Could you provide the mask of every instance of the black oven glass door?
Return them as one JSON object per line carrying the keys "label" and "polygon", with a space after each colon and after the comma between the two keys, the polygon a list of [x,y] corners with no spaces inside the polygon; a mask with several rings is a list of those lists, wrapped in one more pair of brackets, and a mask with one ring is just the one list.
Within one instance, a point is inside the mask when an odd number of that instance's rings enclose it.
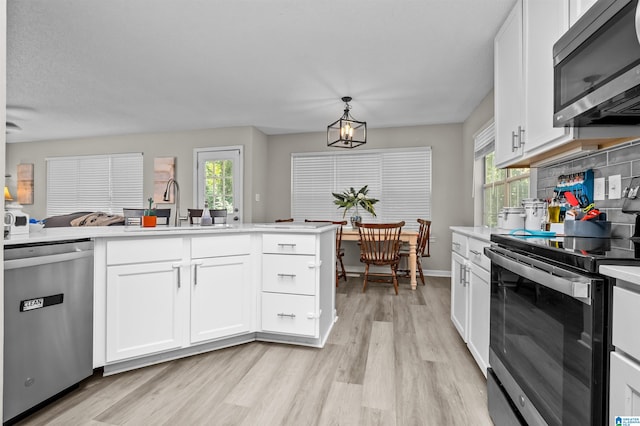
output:
{"label": "black oven glass door", "polygon": [[632,1],[569,55],[554,67],[555,79],[555,111],[558,112],[579,99],[601,87],[634,66],[640,63],[640,44],[636,35],[635,20],[635,9],[638,1]]}
{"label": "black oven glass door", "polygon": [[[595,344],[601,348],[602,331],[593,326],[594,309],[600,311],[599,307],[545,286],[542,279],[533,280],[492,262],[491,281],[491,296],[490,347],[545,421],[551,425],[591,425],[592,411],[591,401],[594,360],[592,348]],[[601,285],[590,287],[594,291],[601,291]]]}

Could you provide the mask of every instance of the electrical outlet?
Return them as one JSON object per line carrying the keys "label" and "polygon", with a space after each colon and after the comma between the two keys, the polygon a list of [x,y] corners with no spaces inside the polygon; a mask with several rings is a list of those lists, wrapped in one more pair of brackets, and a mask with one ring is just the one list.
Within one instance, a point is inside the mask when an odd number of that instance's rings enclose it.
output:
{"label": "electrical outlet", "polygon": [[256,202],[260,202],[260,195],[261,194],[257,193],[255,195],[255,200]]}
{"label": "electrical outlet", "polygon": [[594,181],[594,201],[605,200],[605,178],[595,178]]}
{"label": "electrical outlet", "polygon": [[621,175],[614,175],[609,177],[609,199],[620,199],[621,197],[621,190],[622,192],[621,183]]}

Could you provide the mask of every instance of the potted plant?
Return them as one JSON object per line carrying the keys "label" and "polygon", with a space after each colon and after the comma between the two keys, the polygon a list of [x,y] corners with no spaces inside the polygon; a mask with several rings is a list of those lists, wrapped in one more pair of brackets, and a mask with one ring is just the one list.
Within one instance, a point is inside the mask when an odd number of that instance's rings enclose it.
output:
{"label": "potted plant", "polygon": [[147,201],[148,201],[149,205],[148,209],[145,209],[142,219],[142,227],[155,227],[157,223],[156,211],[152,207],[153,201],[153,197],[149,197]]}
{"label": "potted plant", "polygon": [[373,216],[376,217],[374,206],[379,200],[374,198],[367,197],[368,189],[368,185],[366,185],[356,192],[352,186],[348,191],[344,191],[341,193],[331,193],[335,198],[334,203],[340,208],[344,208],[343,219],[348,211],[353,208],[355,209],[355,213],[350,217],[352,227],[355,227],[355,222],[360,222],[362,219],[359,213],[358,207],[361,207]]}

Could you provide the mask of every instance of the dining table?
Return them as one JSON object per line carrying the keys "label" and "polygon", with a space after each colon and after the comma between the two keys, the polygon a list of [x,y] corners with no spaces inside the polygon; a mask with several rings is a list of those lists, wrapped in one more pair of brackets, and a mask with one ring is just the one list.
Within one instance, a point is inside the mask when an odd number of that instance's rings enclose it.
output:
{"label": "dining table", "polygon": [[[400,240],[409,244],[409,257],[408,261],[409,265],[410,279],[411,289],[415,290],[417,286],[416,271],[416,261],[417,263],[416,251],[418,232],[411,230],[402,230],[400,234]],[[359,241],[359,233],[357,228],[353,228],[347,225],[348,226],[343,226],[342,241]]]}

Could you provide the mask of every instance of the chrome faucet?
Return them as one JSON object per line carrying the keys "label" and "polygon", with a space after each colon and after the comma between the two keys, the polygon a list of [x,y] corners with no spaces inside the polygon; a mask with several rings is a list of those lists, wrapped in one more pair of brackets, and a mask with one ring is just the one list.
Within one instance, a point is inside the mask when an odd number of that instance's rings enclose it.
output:
{"label": "chrome faucet", "polygon": [[170,188],[172,184],[175,188],[176,204],[176,209],[174,222],[174,226],[179,227],[180,205],[180,189],[178,183],[175,179],[171,178],[167,181],[167,185],[163,197],[163,201],[167,202],[170,201]]}

